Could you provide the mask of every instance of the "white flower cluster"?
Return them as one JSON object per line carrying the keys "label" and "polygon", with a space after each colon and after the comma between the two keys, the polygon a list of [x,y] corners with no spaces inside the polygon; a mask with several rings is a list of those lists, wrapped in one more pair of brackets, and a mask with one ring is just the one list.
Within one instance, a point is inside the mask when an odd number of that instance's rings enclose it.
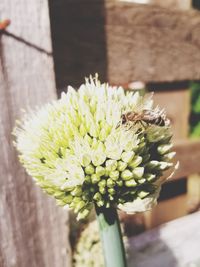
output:
{"label": "white flower cluster", "polygon": [[139,93],[126,92],[120,87],[116,88],[105,84],[101,84],[97,78],[89,79],[76,91],[69,86],[67,94],[63,93],[61,99],[46,105],[41,109],[26,116],[14,132],[16,139],[15,144],[20,154],[20,160],[29,174],[33,177],[37,184],[49,194],[55,197],[60,205],[66,205],[73,209],[78,215],[78,220],[86,217],[90,211],[93,204],[102,207],[118,206],[119,208],[128,212],[136,212],[146,210],[155,204],[163,179],[160,179],[164,170],[172,166],[171,161],[175,152],[170,152],[171,146],[170,142],[171,136],[169,126],[162,126],[147,123],[133,122],[127,127],[121,123],[121,115],[131,111],[139,114],[144,110],[153,110],[152,98],[140,96]]}

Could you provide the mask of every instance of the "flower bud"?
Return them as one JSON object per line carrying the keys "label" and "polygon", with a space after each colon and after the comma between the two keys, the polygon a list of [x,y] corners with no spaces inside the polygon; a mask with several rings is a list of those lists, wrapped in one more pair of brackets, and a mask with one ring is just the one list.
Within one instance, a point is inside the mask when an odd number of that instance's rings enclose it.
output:
{"label": "flower bud", "polygon": [[100,176],[96,174],[92,174],[91,177],[92,183],[95,184],[99,182],[100,180]]}
{"label": "flower bud", "polygon": [[97,166],[95,171],[97,175],[101,176],[105,175],[106,171],[106,169],[105,168],[101,166]]}
{"label": "flower bud", "polygon": [[77,196],[78,197],[82,195],[82,191],[81,187],[77,187],[72,191],[71,192],[72,196]]}
{"label": "flower bud", "polygon": [[144,167],[135,167],[137,168],[133,169],[132,173],[134,177],[134,178],[139,179],[141,179],[143,177],[144,171]]}
{"label": "flower bud", "polygon": [[141,156],[137,156],[127,165],[133,169],[141,164],[143,159]]}
{"label": "flower bud", "polygon": [[114,188],[109,188],[108,191],[109,194],[114,195],[116,194],[116,192]]}
{"label": "flower bud", "polygon": [[130,179],[132,180],[125,181],[125,185],[128,187],[133,187],[137,186],[137,184],[134,179]]}
{"label": "flower bud", "polygon": [[113,171],[117,169],[117,161],[115,160],[107,160],[106,163],[106,170],[111,171]]}
{"label": "flower bud", "polygon": [[127,167],[127,163],[122,161],[118,161],[117,164],[118,164],[117,169],[120,171],[124,171]]}
{"label": "flower bud", "polygon": [[107,181],[107,186],[111,188],[116,184],[114,180],[113,182],[113,180],[109,178]]}
{"label": "flower bud", "polygon": [[88,215],[90,211],[90,210],[85,208],[84,210],[80,211],[79,212],[77,218],[78,221],[86,218]]}
{"label": "flower bud", "polygon": [[126,181],[132,179],[134,175],[133,174],[130,170],[126,169],[128,170],[124,170],[121,174],[122,179]]}
{"label": "flower bud", "polygon": [[171,161],[174,157],[176,154],[176,152],[172,152],[165,154],[162,159],[164,161]]}
{"label": "flower bud", "polygon": [[137,194],[138,196],[138,197],[142,199],[148,196],[149,194],[150,193],[145,191],[141,191]]}
{"label": "flower bud", "polygon": [[156,174],[154,174],[148,173],[144,175],[145,179],[150,182],[151,181],[152,181],[156,178]]}
{"label": "flower bud", "polygon": [[81,136],[85,136],[87,132],[86,128],[85,128],[84,124],[81,124],[79,129],[79,133],[80,131]]}
{"label": "flower bud", "polygon": [[127,163],[131,162],[135,154],[134,151],[129,151],[127,152],[123,152],[121,156],[122,161],[126,162]]}
{"label": "flower bud", "polygon": [[77,213],[85,206],[85,202],[83,201],[81,201],[77,203],[74,209],[75,213]]}
{"label": "flower bud", "polygon": [[89,175],[93,174],[95,171],[95,170],[92,164],[88,165],[85,169],[85,173]]}
{"label": "flower bud", "polygon": [[118,181],[119,175],[119,171],[115,170],[116,171],[111,171],[109,174],[109,175],[111,179],[116,181],[117,179]]}
{"label": "flower bud", "polygon": [[85,153],[85,154],[82,155],[81,160],[81,165],[84,167],[88,166],[91,162],[91,156],[90,155]]}
{"label": "flower bud", "polygon": [[164,145],[159,145],[157,149],[158,153],[161,155],[163,155],[170,151],[171,147],[172,149],[172,144],[162,144]]}

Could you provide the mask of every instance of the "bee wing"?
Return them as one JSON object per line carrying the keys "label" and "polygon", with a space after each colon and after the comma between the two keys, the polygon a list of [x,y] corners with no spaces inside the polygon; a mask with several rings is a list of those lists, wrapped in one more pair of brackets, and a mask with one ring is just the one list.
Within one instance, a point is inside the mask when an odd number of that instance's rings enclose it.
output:
{"label": "bee wing", "polygon": [[151,109],[153,105],[153,101],[152,96],[153,98],[153,92],[148,94],[147,94],[144,96],[140,96],[137,103],[133,108],[133,111],[139,113],[140,113],[144,110],[149,110]]}

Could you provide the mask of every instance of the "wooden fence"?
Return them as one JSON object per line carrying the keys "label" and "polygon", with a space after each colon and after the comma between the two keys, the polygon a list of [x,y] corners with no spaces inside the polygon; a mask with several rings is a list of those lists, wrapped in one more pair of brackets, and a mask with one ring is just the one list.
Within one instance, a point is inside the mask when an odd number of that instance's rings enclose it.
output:
{"label": "wooden fence", "polygon": [[70,253],[68,241],[68,215],[66,211],[56,207],[55,201],[46,196],[41,190],[34,185],[30,177],[27,177],[24,170],[20,165],[17,158],[16,152],[12,144],[12,138],[11,133],[13,129],[16,119],[20,117],[20,110],[23,108],[28,108],[43,104],[49,100],[56,98],[54,69],[52,55],[51,39],[49,22],[48,3],[47,1],[2,0],[0,4],[0,19],[10,18],[11,24],[5,33],[0,32],[0,138],[1,142],[0,165],[0,266],[3,267],[62,267],[70,266]]}

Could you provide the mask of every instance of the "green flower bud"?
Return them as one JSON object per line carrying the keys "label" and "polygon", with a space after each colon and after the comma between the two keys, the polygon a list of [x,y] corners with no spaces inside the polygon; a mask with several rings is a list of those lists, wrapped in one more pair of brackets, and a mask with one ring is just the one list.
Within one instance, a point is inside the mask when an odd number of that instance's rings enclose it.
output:
{"label": "green flower bud", "polygon": [[117,169],[117,161],[115,160],[107,160],[106,163],[106,170],[111,171],[113,171]]}
{"label": "green flower bud", "polygon": [[174,157],[176,154],[176,152],[172,152],[165,154],[162,159],[164,161],[171,161]]}
{"label": "green flower bud", "polygon": [[160,161],[153,160],[151,161],[150,161],[146,164],[146,168],[150,170],[152,170],[156,168],[160,165],[159,162]]}
{"label": "green flower bud", "polygon": [[92,162],[94,165],[94,166],[98,166],[103,164],[104,163],[106,159],[106,155],[105,155],[104,151],[98,150],[98,149],[93,153]]}
{"label": "green flower bud", "polygon": [[121,157],[122,161],[126,162],[127,163],[131,162],[135,154],[134,151],[129,151],[127,152],[123,152]]}
{"label": "green flower bud", "polygon": [[134,178],[139,179],[143,178],[144,171],[144,167],[135,167],[137,168],[133,169],[132,173],[134,177]]}
{"label": "green flower bud", "polygon": [[73,201],[75,204],[75,205],[82,201],[83,200],[79,197],[75,197],[74,196]]}
{"label": "green flower bud", "polygon": [[85,205],[85,202],[83,201],[81,201],[77,203],[74,210],[76,212],[74,213],[78,213]]}
{"label": "green flower bud", "polygon": [[108,192],[110,195],[115,195],[116,193],[116,192],[114,188],[110,188],[109,187]]}
{"label": "green flower bud", "polygon": [[100,176],[96,174],[92,174],[91,179],[93,184],[98,183],[100,180]]}
{"label": "green flower bud", "polygon": [[102,128],[99,135],[99,139],[102,141],[106,140],[106,138],[108,135],[107,131],[105,131],[107,130],[103,128],[103,130]]}
{"label": "green flower bud", "polygon": [[77,187],[71,192],[72,196],[77,196],[78,197],[82,195],[82,191],[81,187]]}
{"label": "green flower bud", "polygon": [[106,194],[106,188],[104,187],[99,187],[99,191],[102,195]]}
{"label": "green flower bud", "polygon": [[91,180],[91,176],[90,175],[86,175],[85,178],[85,182],[89,184],[89,183],[93,182]]}
{"label": "green flower bud", "polygon": [[138,193],[138,197],[142,199],[148,196],[149,194],[150,193],[145,191],[141,191]]}
{"label": "green flower bud", "polygon": [[108,196],[111,202],[112,201],[114,200],[114,197],[111,195]]}
{"label": "green flower bud", "polygon": [[163,155],[169,152],[172,147],[172,144],[162,144],[164,145],[159,145],[157,149],[158,153],[162,155]]}
{"label": "green flower bud", "polygon": [[90,174],[90,175],[95,173],[95,167],[94,169],[93,165],[89,164],[91,165],[89,165],[85,168],[85,172],[86,174]]}
{"label": "green flower bud", "polygon": [[116,184],[115,181],[111,180],[113,179],[108,179],[107,182],[107,186],[111,188]]}
{"label": "green flower bud", "polygon": [[56,199],[56,204],[60,206],[66,206],[66,204],[69,204],[64,200],[66,199]]}
{"label": "green flower bud", "polygon": [[117,180],[116,183],[119,187],[122,187],[123,185],[123,181],[121,180]]}
{"label": "green flower bud", "polygon": [[90,210],[85,208],[84,210],[79,211],[77,218],[78,221],[86,218],[90,212]]}
{"label": "green flower bud", "polygon": [[54,196],[56,199],[63,198],[66,196],[66,193],[61,191],[57,191],[59,192],[54,192]]}
{"label": "green flower bud", "polygon": [[97,166],[96,169],[96,171],[95,171],[97,175],[101,176],[105,175],[106,171],[106,169],[105,168],[101,166]]}
{"label": "green flower bud", "polygon": [[159,166],[158,169],[163,171],[168,169],[173,166],[173,164],[168,162],[159,162]]}
{"label": "green flower bud", "polygon": [[142,184],[146,182],[146,179],[142,178],[143,179],[139,179],[136,181],[140,184]]}
{"label": "green flower bud", "polygon": [[116,181],[117,179],[118,181],[119,175],[119,171],[115,170],[117,171],[111,171],[109,174],[109,175],[111,179]]}
{"label": "green flower bud", "polygon": [[125,181],[125,185],[128,187],[133,187],[137,186],[137,184],[134,179],[130,179],[132,180]]}
{"label": "green flower bud", "polygon": [[150,158],[151,155],[147,153],[148,154],[143,155],[142,158],[142,163],[144,164],[148,162]]}
{"label": "green flower bud", "polygon": [[93,140],[92,139],[87,133],[84,137],[84,139],[87,143],[91,145]]}
{"label": "green flower bud", "polygon": [[65,196],[63,199],[63,200],[66,204],[70,204],[71,203],[73,199],[72,195],[68,194],[70,195]]}
{"label": "green flower bud", "polygon": [[81,135],[84,136],[86,135],[87,131],[83,123],[82,125],[81,123],[80,128],[79,130]]}
{"label": "green flower bud", "polygon": [[93,196],[93,199],[100,203],[103,199],[102,195],[98,192]]}
{"label": "green flower bud", "polygon": [[156,174],[146,173],[148,174],[144,174],[146,175],[144,176],[146,180],[150,182],[151,181],[152,181],[156,178]]}
{"label": "green flower bud", "polygon": [[99,191],[101,194],[105,194],[106,192],[106,180],[102,180],[98,183],[99,189]]}
{"label": "green flower bud", "polygon": [[91,162],[91,156],[88,154],[83,154],[81,158],[81,165],[84,167],[88,166]]}
{"label": "green flower bud", "polygon": [[124,170],[121,174],[122,179],[126,181],[132,179],[134,175],[133,174],[130,170],[126,169],[128,170]]}
{"label": "green flower bud", "polygon": [[140,165],[142,162],[143,158],[141,156],[137,156],[127,165],[133,169]]}
{"label": "green flower bud", "polygon": [[105,201],[103,199],[96,202],[96,203],[98,207],[103,207],[105,205]]}
{"label": "green flower bud", "polygon": [[96,138],[93,138],[92,145],[92,149],[96,150],[98,146],[98,142]]}
{"label": "green flower bud", "polygon": [[118,164],[117,169],[120,171],[124,171],[127,167],[127,163],[122,161],[118,161],[117,164]]}

